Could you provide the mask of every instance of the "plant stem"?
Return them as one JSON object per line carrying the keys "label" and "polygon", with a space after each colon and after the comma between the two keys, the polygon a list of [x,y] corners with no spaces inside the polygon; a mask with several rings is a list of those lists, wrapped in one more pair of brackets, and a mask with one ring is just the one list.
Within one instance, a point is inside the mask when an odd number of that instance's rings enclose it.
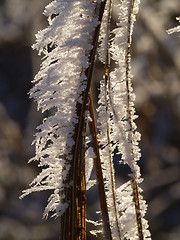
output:
{"label": "plant stem", "polygon": [[[129,77],[130,69],[130,55],[131,37],[131,33],[132,19],[132,15],[134,7],[134,1],[136,0],[131,0],[130,3],[130,7],[128,19],[129,30],[128,39],[127,43],[128,43],[126,55],[126,61],[125,59],[126,65],[126,80],[127,98],[128,105],[129,123],[130,127],[129,136],[129,140],[131,143],[131,153],[134,161],[135,158],[134,157],[133,138],[133,126],[132,111],[130,105],[130,81],[129,83],[130,75]],[[135,177],[132,179],[133,185],[133,191],[134,197],[135,209],[136,215],[137,225],[139,240],[143,240],[142,221],[140,205],[139,200],[139,196],[138,185],[136,180]]]}
{"label": "plant stem", "polygon": [[[82,212],[79,212],[78,206],[79,200],[82,196],[78,192],[78,188],[76,184],[81,183],[76,179],[78,179],[79,171],[81,172],[81,159],[80,155],[82,154],[82,134],[85,124],[85,112],[88,100],[89,91],[91,83],[93,69],[98,39],[99,36],[100,24],[94,29],[93,38],[92,42],[93,48],[90,52],[89,57],[89,66],[86,70],[85,73],[87,77],[87,83],[86,88],[82,94],[83,98],[83,103],[81,104],[77,102],[76,109],[77,114],[78,118],[78,124],[76,124],[75,129],[74,137],[75,145],[73,148],[72,153],[73,157],[72,161],[68,162],[71,166],[68,176],[67,182],[66,184],[67,186],[65,191],[66,195],[66,201],[70,204],[66,212],[62,218],[63,227],[61,235],[61,240],[73,240],[78,239],[76,234],[78,233],[78,219],[82,219],[82,217],[78,217],[78,214],[82,214]],[[98,4],[96,8],[97,13],[99,22],[101,22],[106,2],[106,0]]]}
{"label": "plant stem", "polygon": [[107,203],[106,199],[104,182],[101,164],[100,154],[99,150],[99,146],[97,136],[97,131],[95,121],[94,109],[93,104],[92,94],[90,89],[89,99],[90,98],[89,104],[89,108],[90,116],[92,120],[93,121],[89,122],[88,121],[90,133],[92,138],[92,145],[96,158],[94,158],[94,165],[96,176],[98,187],[100,201],[100,205],[102,214],[103,224],[105,236],[105,239],[107,239],[111,240],[112,238],[111,234],[109,218],[108,211]]}
{"label": "plant stem", "polygon": [[138,186],[136,181],[134,177],[132,180],[133,181],[133,185],[134,201],[135,203],[136,217],[138,230],[139,240],[143,240],[142,224],[141,217],[141,212],[139,200]]}
{"label": "plant stem", "polygon": [[113,165],[112,154],[110,138],[109,120],[109,100],[107,95],[108,91],[107,90],[110,85],[109,83],[110,79],[109,74],[109,66],[108,61],[109,55],[107,51],[107,57],[105,69],[105,98],[106,110],[106,114],[107,134],[107,139],[109,154],[109,158],[110,176],[110,180],[112,188],[111,191],[112,191],[112,195],[114,211],[115,216],[114,216],[116,220],[116,225],[119,238],[119,240],[121,240],[121,236],[119,224],[119,219],[117,209],[116,197],[115,188],[115,182],[113,169],[114,169]]}

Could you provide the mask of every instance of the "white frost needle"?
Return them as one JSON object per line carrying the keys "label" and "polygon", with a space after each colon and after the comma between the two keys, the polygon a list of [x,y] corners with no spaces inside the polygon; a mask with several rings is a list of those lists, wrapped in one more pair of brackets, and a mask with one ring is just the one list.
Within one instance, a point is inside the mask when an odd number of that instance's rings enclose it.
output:
{"label": "white frost needle", "polygon": [[[180,32],[180,26],[178,26],[173,28],[172,28],[168,30],[167,31],[168,34],[171,34],[176,32]],[[180,17],[176,17],[176,20],[180,22]]]}

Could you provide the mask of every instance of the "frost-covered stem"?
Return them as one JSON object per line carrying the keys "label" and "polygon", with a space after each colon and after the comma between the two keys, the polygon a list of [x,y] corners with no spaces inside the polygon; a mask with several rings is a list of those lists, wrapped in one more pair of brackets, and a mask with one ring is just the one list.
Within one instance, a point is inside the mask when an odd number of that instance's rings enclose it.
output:
{"label": "frost-covered stem", "polygon": [[121,240],[121,235],[119,225],[118,215],[117,208],[116,204],[117,204],[115,191],[115,187],[114,170],[112,156],[111,144],[110,139],[109,119],[109,102],[107,96],[107,90],[109,87],[109,79],[110,81],[109,74],[109,65],[108,63],[109,55],[107,51],[107,57],[105,71],[105,96],[106,112],[107,132],[107,141],[109,153],[109,157],[110,171],[110,178],[112,189],[112,197],[115,216],[114,216],[116,220],[116,225],[118,233],[119,239],[120,240]]}
{"label": "frost-covered stem", "polygon": [[92,121],[89,121],[89,128],[92,139],[92,145],[96,158],[94,158],[94,165],[96,176],[98,187],[100,201],[100,205],[102,214],[103,225],[105,237],[105,239],[112,240],[111,232],[110,227],[110,223],[109,219],[107,203],[106,199],[104,182],[101,164],[100,154],[99,150],[99,146],[97,136],[97,131],[96,127],[94,111],[92,94],[90,88],[90,93],[89,110]]}
{"label": "frost-covered stem", "polygon": [[106,37],[107,37],[105,49],[106,49],[105,58],[105,72],[104,79],[105,77],[104,92],[105,104],[106,120],[105,118],[107,130],[106,131],[107,142],[108,152],[109,158],[108,156],[109,168],[109,178],[111,188],[112,198],[112,205],[115,216],[113,216],[115,219],[115,223],[117,231],[117,236],[119,240],[121,240],[121,236],[119,220],[117,206],[117,202],[115,190],[115,185],[114,168],[113,164],[112,153],[110,135],[110,124],[109,120],[110,114],[110,78],[109,74],[110,60],[109,48],[110,40],[110,28],[111,20],[112,6],[112,2],[113,1],[109,0],[107,19]]}
{"label": "frost-covered stem", "polygon": [[[106,54],[105,71],[105,99],[106,113],[107,137],[107,141],[109,153],[110,174],[110,178],[112,189],[112,193],[113,203],[115,215],[117,231],[118,231],[119,240],[121,239],[121,237],[119,225],[118,214],[116,204],[117,204],[115,190],[114,168],[113,165],[112,154],[110,138],[109,119],[109,105],[110,103],[107,94],[110,94],[110,82],[109,69],[110,61],[109,50],[109,46],[107,46]],[[109,45],[110,24],[111,18],[111,4],[112,6],[111,0],[109,4],[108,16],[107,39],[108,37],[107,45]]]}
{"label": "frost-covered stem", "polygon": [[[90,53],[89,56],[89,66],[86,70],[85,72],[87,79],[87,83],[86,88],[83,93],[82,96],[83,96],[83,100],[82,104],[78,103],[77,102],[76,110],[78,117],[78,124],[76,124],[75,129],[74,139],[75,141],[75,145],[72,151],[73,158],[70,164],[71,164],[71,168],[69,172],[68,179],[68,186],[72,181],[72,186],[69,186],[66,193],[67,199],[65,199],[69,202],[69,206],[65,215],[65,226],[64,239],[69,240],[67,239],[74,240],[75,235],[74,234],[78,231],[77,222],[77,198],[79,198],[79,195],[77,191],[77,187],[76,185],[78,173],[79,169],[78,169],[80,157],[79,156],[81,152],[79,146],[82,146],[82,135],[83,129],[85,125],[85,112],[88,99],[89,92],[91,81],[95,57],[100,27],[100,23],[95,29],[94,34],[93,32],[92,44],[93,48]],[[96,13],[94,14],[98,14],[98,18],[99,22],[101,22],[106,2],[107,1],[104,1],[99,4],[97,4],[96,9]]]}
{"label": "frost-covered stem", "polygon": [[[127,98],[128,105],[129,121],[130,128],[129,135],[129,140],[131,144],[131,154],[133,159],[135,159],[134,155],[133,142],[133,136],[132,138],[133,132],[133,125],[132,112],[130,104],[130,81],[129,83],[130,75],[129,77],[130,69],[130,64],[131,58],[130,60],[130,55],[131,37],[132,16],[132,14],[134,7],[134,0],[131,0],[130,9],[128,19],[128,27],[129,25],[128,34],[128,42],[126,54],[125,58],[126,68],[126,80]],[[132,180],[133,180],[133,189],[135,208],[136,212],[137,226],[138,230],[139,240],[143,240],[142,222],[140,205],[139,201],[138,184],[136,180],[136,173],[135,169],[132,169],[135,176]]]}

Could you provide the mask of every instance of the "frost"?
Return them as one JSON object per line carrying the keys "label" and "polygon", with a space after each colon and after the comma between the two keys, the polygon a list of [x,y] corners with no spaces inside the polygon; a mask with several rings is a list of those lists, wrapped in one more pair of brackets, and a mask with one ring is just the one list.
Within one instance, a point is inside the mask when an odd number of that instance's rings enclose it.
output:
{"label": "frost", "polygon": [[65,0],[67,1],[53,0],[45,9],[44,14],[48,17],[49,25],[46,29],[39,31],[36,35],[36,42],[32,47],[37,50],[43,55],[41,68],[33,80],[34,86],[30,92],[30,97],[37,101],[38,108],[43,112],[53,109],[52,114],[47,117],[39,127],[34,142],[36,150],[36,156],[30,161],[39,160],[39,166],[43,167],[42,172],[32,181],[31,188],[24,191],[22,197],[32,192],[44,190],[54,190],[54,193],[50,196],[49,201],[43,216],[47,217],[49,212],[54,212],[56,217],[62,215],[67,207],[67,203],[62,201],[65,187],[64,183],[69,173],[72,157],[71,151],[75,143],[73,137],[75,129],[75,125],[78,121],[76,106],[77,102],[82,103],[82,94],[86,86],[86,80],[85,71],[89,65],[89,61],[88,57],[89,53],[92,48],[91,41],[92,37],[91,34],[99,23],[94,16],[95,4],[87,4],[89,2]]}
{"label": "frost", "polygon": [[[87,219],[86,218],[86,222],[87,222],[94,225],[95,227],[99,226],[102,227],[102,222],[95,221]],[[97,229],[99,230],[92,230],[89,232],[93,235],[97,237],[98,235],[98,234],[102,233],[102,229]]]}
{"label": "frost", "polygon": [[[105,12],[106,24],[101,31],[102,33],[100,40],[101,42],[100,59],[106,66],[106,74],[100,85],[99,105],[98,109],[99,135],[98,137],[100,146],[102,146],[100,153],[101,153],[102,164],[105,181],[106,192],[112,235],[113,239],[139,239],[136,219],[137,211],[141,211],[142,213],[140,221],[145,222],[144,218],[146,206],[145,201],[136,200],[140,202],[140,209],[135,210],[135,197],[136,191],[135,186],[142,182],[139,167],[137,163],[141,156],[139,147],[140,133],[137,132],[137,128],[134,121],[137,117],[135,113],[134,104],[135,97],[132,86],[131,78],[132,78],[130,62],[131,62],[130,49],[132,39],[132,35],[135,18],[139,8],[140,1],[122,1],[114,7],[118,14],[118,21],[117,26],[113,31],[112,29],[113,38],[108,40],[103,35],[107,37],[108,28],[107,19],[108,12]],[[128,165],[131,171],[129,176],[132,180],[118,189],[116,190],[113,161],[113,151],[117,148],[122,157],[119,162]],[[150,234],[147,229],[147,224],[143,224],[144,238],[149,238]],[[115,68],[109,73],[109,64],[111,67],[111,62],[115,63],[117,67]],[[139,197],[141,199],[139,187],[137,185]],[[134,186],[131,181],[136,181]],[[101,51],[106,54],[105,55],[101,54]],[[109,48],[108,52],[105,50]]]}
{"label": "frost", "polygon": [[[168,30],[167,31],[168,34],[171,34],[176,32],[180,32],[180,26],[178,26],[173,28],[172,28]],[[177,17],[176,20],[180,22],[180,17]]]}
{"label": "frost", "polygon": [[[91,178],[94,163],[100,154],[89,145],[92,139],[87,137],[87,126],[94,121],[86,107],[89,103],[85,101],[84,94],[90,94],[84,90],[89,90],[87,82],[89,76],[86,71],[90,69],[91,60],[90,56],[96,48],[93,37],[95,30],[100,23],[96,14],[100,1],[60,0],[53,0],[45,9],[44,14],[48,17],[49,27],[36,33],[36,42],[33,46],[42,56],[42,66],[33,81],[34,85],[30,92],[30,97],[35,99],[37,106],[42,112],[46,112],[48,116],[37,129],[34,142],[36,154],[30,161],[38,161],[42,170],[32,182],[29,189],[23,191],[23,197],[33,192],[45,190],[53,190],[43,215],[46,219],[51,211],[53,217],[62,216],[68,207],[74,212],[77,202],[77,184],[88,189],[97,182]],[[142,224],[144,239],[148,239],[150,235],[147,229],[148,225],[144,217],[146,210],[146,202],[142,199],[139,185],[142,181],[139,168],[137,163],[141,156],[139,146],[140,136],[134,121],[137,117],[134,106],[135,96],[133,92],[132,82],[130,49],[134,24],[140,1],[136,0],[121,1],[114,7],[118,13],[118,22],[115,29],[110,32],[110,25],[112,6],[112,1],[107,0],[103,18],[100,28],[100,32],[99,43],[99,58],[105,66],[105,75],[100,84],[100,90],[98,114],[99,131],[98,135],[102,168],[103,173],[102,180],[105,190],[110,228],[112,239],[138,239],[139,228]],[[131,171],[129,175],[130,180],[117,189],[115,179],[113,158],[115,149],[122,156],[118,163],[128,165]],[[79,166],[84,165],[84,155],[80,157],[83,151],[85,154],[85,182],[81,182],[81,176],[84,172],[80,170],[80,175],[75,171]],[[84,112],[79,113],[80,106],[85,108]],[[97,235],[100,230],[94,230],[93,234]],[[79,134],[82,138],[78,144]],[[82,123],[82,128],[77,129]]]}
{"label": "frost", "polygon": [[108,45],[110,30],[109,32],[109,27],[108,25],[110,24],[109,21],[111,10],[111,2],[109,1],[107,1],[106,4],[101,25],[99,41],[99,46],[98,51],[99,55],[99,59],[104,63],[106,62],[106,54],[108,50]]}
{"label": "frost", "polygon": [[92,159],[96,158],[96,156],[92,147],[88,147],[88,142],[89,144],[90,140],[87,136],[86,138],[87,150],[86,149],[85,160],[85,171],[86,175],[85,173],[86,179],[86,189],[88,190],[93,186],[96,184],[96,180],[90,180],[92,174],[93,166],[93,162],[94,160]]}

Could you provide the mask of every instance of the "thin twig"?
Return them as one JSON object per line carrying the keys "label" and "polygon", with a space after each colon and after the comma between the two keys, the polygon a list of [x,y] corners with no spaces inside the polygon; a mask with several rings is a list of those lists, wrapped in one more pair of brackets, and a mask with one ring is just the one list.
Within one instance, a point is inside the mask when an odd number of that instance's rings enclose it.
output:
{"label": "thin twig", "polygon": [[92,145],[96,158],[94,158],[94,165],[96,176],[98,187],[100,201],[100,205],[102,214],[103,224],[105,236],[106,239],[112,240],[111,232],[110,228],[110,224],[109,219],[108,210],[106,198],[104,182],[101,164],[100,154],[99,150],[99,146],[97,136],[97,131],[96,127],[94,111],[92,95],[91,90],[90,88],[90,94],[89,108],[90,116],[92,120],[90,123],[90,121],[88,122],[89,126],[90,133],[92,138]]}
{"label": "thin twig", "polygon": [[[129,67],[130,61],[130,55],[131,37],[131,33],[132,19],[132,15],[134,7],[134,1],[136,0],[131,0],[130,3],[130,7],[128,19],[128,27],[129,25],[128,33],[129,31],[128,38],[128,43],[126,55],[126,61],[125,59],[126,65],[126,80],[127,98],[128,106],[129,120],[130,128],[129,135],[129,139],[131,143],[132,147],[131,149],[131,153],[134,160],[134,152],[132,136],[133,132],[133,126],[132,111],[130,107],[130,86],[129,81],[130,75],[129,77],[130,69],[130,65]],[[139,195],[138,186],[137,182],[135,178],[132,179],[133,183],[133,190],[135,206],[136,217],[137,221],[137,225],[139,240],[143,240],[144,238],[143,239],[142,221],[141,212],[139,200]]]}
{"label": "thin twig", "polygon": [[106,94],[110,94],[110,79],[109,72],[110,64],[109,45],[110,28],[112,5],[112,1],[110,0],[109,3],[108,15],[107,30],[107,40],[108,38],[106,49],[106,53],[105,72],[105,97],[106,115],[107,134],[107,141],[109,153],[109,157],[110,173],[110,178],[112,189],[112,194],[114,210],[116,222],[117,231],[118,231],[119,240],[121,240],[121,235],[120,230],[118,213],[117,208],[117,204],[115,190],[115,182],[113,169],[114,169],[113,165],[112,154],[111,143],[110,138],[109,119],[109,104],[110,104],[108,95]]}
{"label": "thin twig", "polygon": [[117,231],[118,229],[119,240],[121,240],[121,236],[119,224],[119,218],[118,216],[116,196],[115,189],[115,182],[113,170],[114,169],[113,165],[112,154],[111,146],[110,137],[109,120],[109,100],[107,98],[107,84],[109,87],[109,80],[110,82],[109,73],[108,58],[108,54],[107,57],[105,72],[105,98],[106,110],[106,114],[107,120],[106,118],[107,126],[107,137],[108,145],[109,155],[110,173],[110,178],[112,189],[112,194],[114,209]]}

